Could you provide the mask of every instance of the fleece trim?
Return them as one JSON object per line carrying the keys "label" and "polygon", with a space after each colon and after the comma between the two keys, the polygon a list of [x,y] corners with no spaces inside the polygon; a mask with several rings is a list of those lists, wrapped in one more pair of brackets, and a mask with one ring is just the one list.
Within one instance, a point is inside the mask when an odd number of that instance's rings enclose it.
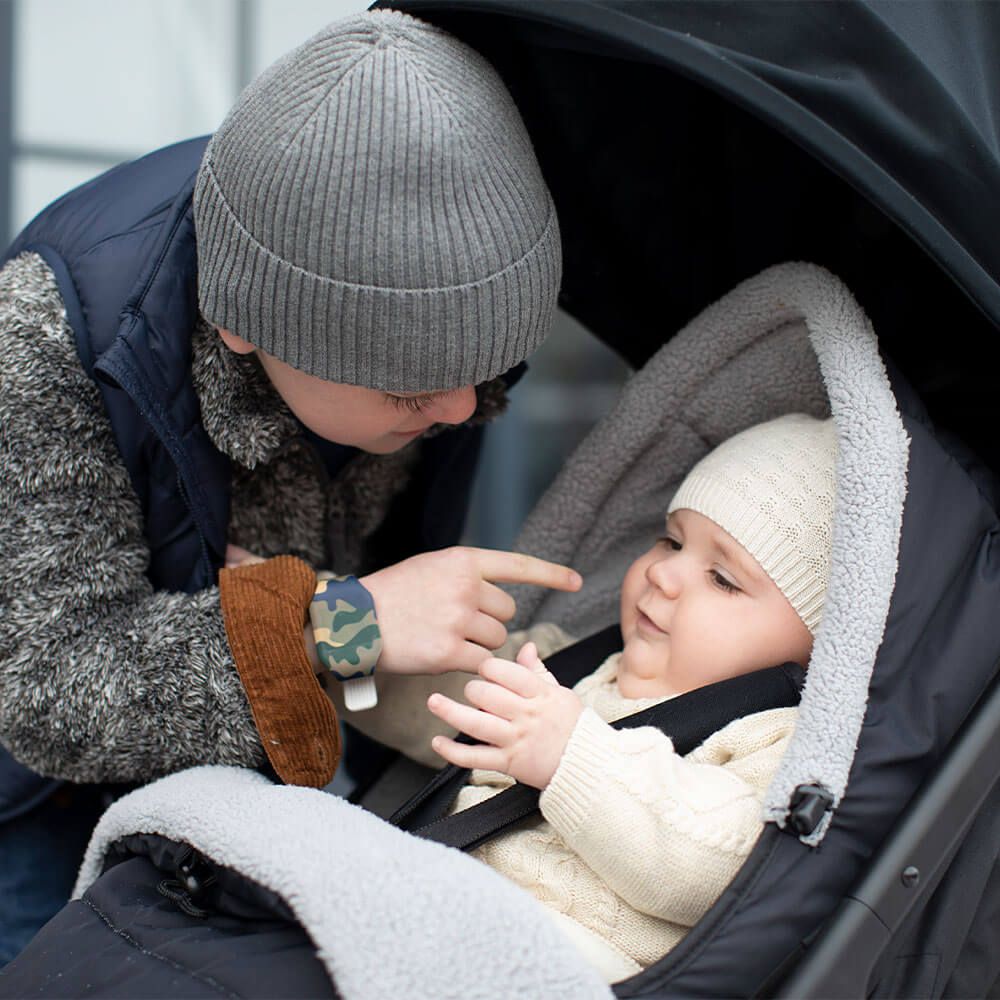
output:
{"label": "fleece trim", "polygon": [[[830,399],[838,439],[837,485],[830,574],[823,620],[817,632],[795,733],[765,799],[764,819],[784,823],[793,792],[801,784],[820,784],[834,794],[834,808],[844,795],[865,712],[870,679],[884,631],[896,577],[910,446],[869,319],[844,285],[823,269],[792,266],[765,272],[764,281],[745,290],[749,300],[788,318],[799,316],[806,322]],[[828,813],[817,830],[800,839],[814,847],[821,841],[833,814]]]}
{"label": "fleece trim", "polygon": [[356,806],[315,789],[272,785],[257,773],[236,768],[201,767],[161,779],[118,800],[102,817],[90,842],[74,893],[76,899],[100,876],[104,856],[112,842],[132,833],[158,834],[188,844],[204,856],[237,871],[281,896],[309,935],[339,994],[347,1000],[486,1000],[500,996],[608,1000],[613,995],[537,901],[491,869],[459,851],[406,834]]}
{"label": "fleece trim", "polygon": [[[535,588],[511,588],[518,602],[518,628],[535,621],[556,621],[572,633],[588,634],[617,620],[620,583],[629,564],[662,532],[664,512],[688,470],[717,444],[748,427],[792,411],[834,417],[838,438],[837,485],[829,588],[805,685],[796,733],[765,799],[764,819],[784,824],[792,792],[801,784],[822,784],[838,804],[844,793],[866,707],[869,681],[884,629],[895,578],[908,460],[908,441],[869,320],[845,286],[826,270],[803,262],[777,265],[746,281],[702,313],[676,335],[627,383],[617,404],[576,450],[524,525],[515,548],[578,568],[586,582],[579,595],[546,594]],[[802,840],[818,845],[830,818]]]}

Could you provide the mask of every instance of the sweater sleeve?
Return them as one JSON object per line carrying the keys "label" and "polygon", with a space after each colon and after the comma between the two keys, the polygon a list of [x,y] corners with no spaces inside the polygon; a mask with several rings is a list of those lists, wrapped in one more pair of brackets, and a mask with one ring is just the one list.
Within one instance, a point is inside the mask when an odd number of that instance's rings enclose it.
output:
{"label": "sweater sleeve", "polygon": [[0,741],[22,762],[44,774],[79,781],[141,781],[196,764],[258,765],[263,759],[261,743],[229,649],[216,587],[190,595],[154,591],[146,576],[148,554],[140,506],[118,452],[98,389],[83,372],[52,274],[36,255],[23,255],[0,270],[0,505]]}
{"label": "sweater sleeve", "polygon": [[686,758],[675,753],[668,737],[653,727],[616,731],[589,708],[582,713],[557,770],[540,801],[542,814],[575,853],[626,902],[642,913],[690,927],[705,913],[742,865],[762,830],[761,798],[787,744],[790,728],[787,717],[764,712],[726,727]]}

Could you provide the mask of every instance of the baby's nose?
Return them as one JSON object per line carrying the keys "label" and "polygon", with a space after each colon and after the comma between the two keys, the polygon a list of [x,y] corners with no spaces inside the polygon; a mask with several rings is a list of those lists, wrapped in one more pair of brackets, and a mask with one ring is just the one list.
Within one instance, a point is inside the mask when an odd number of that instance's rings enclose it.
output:
{"label": "baby's nose", "polygon": [[654,560],[647,569],[647,578],[649,582],[666,596],[672,598],[678,596],[683,586],[683,574],[678,557],[675,553],[671,558]]}

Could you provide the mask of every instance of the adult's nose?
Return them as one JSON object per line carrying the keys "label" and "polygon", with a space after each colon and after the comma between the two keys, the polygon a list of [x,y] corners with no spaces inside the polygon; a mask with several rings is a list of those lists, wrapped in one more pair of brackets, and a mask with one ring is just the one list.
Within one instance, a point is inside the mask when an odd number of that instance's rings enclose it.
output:
{"label": "adult's nose", "polygon": [[435,403],[433,415],[435,422],[451,424],[459,424],[469,419],[475,411],[477,403],[476,395],[474,386],[467,386],[443,394],[435,399]]}

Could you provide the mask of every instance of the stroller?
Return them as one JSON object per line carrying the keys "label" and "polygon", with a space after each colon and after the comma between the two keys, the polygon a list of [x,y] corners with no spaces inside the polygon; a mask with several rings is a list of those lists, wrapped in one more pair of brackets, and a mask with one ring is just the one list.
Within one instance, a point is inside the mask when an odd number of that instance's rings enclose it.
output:
{"label": "stroller", "polygon": [[[1000,145],[1000,6],[990,4],[874,3],[568,3],[561,0],[412,0],[394,5],[439,24],[487,54],[507,82],[526,120],[560,213],[566,263],[562,305],[638,369],[618,407],[575,452],[524,527],[518,546],[578,566],[591,588],[572,603],[561,595],[518,594],[522,622],[554,619],[580,635],[601,628],[615,616],[611,594],[687,468],[718,441],[757,421],[794,408],[835,417],[841,450],[831,583],[792,746],[767,796],[765,830],[739,875],[700,922],[666,958],[613,988],[616,996],[998,996],[1000,971],[995,945],[1000,914],[1000,800],[994,756],[1000,747],[998,521],[1000,449],[990,433],[1000,300]],[[215,768],[171,776],[120,801],[100,824],[80,878],[87,895],[66,907],[0,978],[0,995],[484,996],[607,996],[488,871],[461,855],[402,835],[345,803],[312,790],[276,788],[254,774]],[[151,955],[127,871],[136,862],[223,886],[225,917],[173,911],[167,945]],[[466,989],[457,952],[475,948],[477,922],[492,919],[509,932],[507,978],[478,953],[480,990]],[[313,901],[344,890],[353,868],[385,875],[370,893],[390,902],[372,920],[356,911],[358,896],[342,896],[339,923]],[[354,859],[308,854],[314,838],[294,839],[309,813],[316,829],[350,831]],[[449,909],[443,938],[422,967],[391,964],[393,950],[412,963],[432,905]],[[272,855],[299,854],[313,876],[271,870],[239,832],[259,828]],[[621,492],[649,463],[653,457],[665,481],[643,483],[641,509],[625,509]],[[115,931],[99,940],[83,933],[97,919]],[[149,965],[162,972],[155,991],[141,975]],[[428,858],[440,883],[418,877]],[[537,979],[516,978],[532,960]],[[253,974],[226,979],[234,965]]]}

